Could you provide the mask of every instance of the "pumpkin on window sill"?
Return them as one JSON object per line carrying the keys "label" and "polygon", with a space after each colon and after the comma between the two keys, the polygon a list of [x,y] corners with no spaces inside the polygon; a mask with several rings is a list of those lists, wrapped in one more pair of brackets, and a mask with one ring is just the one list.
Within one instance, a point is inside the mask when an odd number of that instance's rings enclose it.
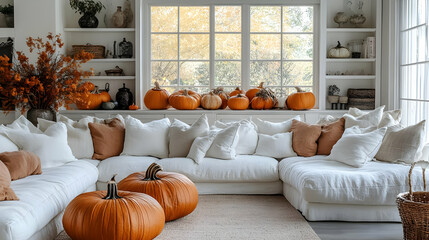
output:
{"label": "pumpkin on window sill", "polygon": [[232,110],[244,110],[248,109],[249,105],[249,99],[243,94],[237,94],[229,99],[228,102],[228,107]]}
{"label": "pumpkin on window sill", "polygon": [[177,91],[170,95],[169,100],[169,104],[174,108],[180,110],[194,110],[198,108],[200,105],[201,97],[202,96],[195,92],[195,91],[184,89],[185,90],[181,90]]}
{"label": "pumpkin on window sill", "polygon": [[276,104],[275,99],[271,93],[270,90],[265,89],[261,89],[261,90],[257,92],[256,96],[252,99],[251,104],[252,109],[259,110],[261,110],[272,109],[275,105]]}
{"label": "pumpkin on window sill", "polygon": [[137,110],[140,108],[138,106],[133,103],[133,104],[129,106],[129,110]]}
{"label": "pumpkin on window sill", "polygon": [[211,110],[215,110],[220,109],[223,103],[221,102],[223,102],[220,96],[214,93],[214,91],[209,92],[211,93],[205,94],[203,95],[201,99],[201,105],[204,109]]}
{"label": "pumpkin on window sill", "polygon": [[315,97],[313,93],[311,92],[307,92],[303,91],[300,87],[295,87],[297,91],[297,92],[292,94],[288,96],[286,102],[288,109],[295,110],[305,110],[312,109],[315,105]]}
{"label": "pumpkin on window sill", "polygon": [[222,101],[222,103],[220,107],[221,109],[225,109],[228,105],[228,103],[229,95],[224,91],[223,87],[217,87],[217,88],[213,90],[213,94],[214,93],[220,97]]}
{"label": "pumpkin on window sill", "polygon": [[155,82],[155,87],[149,90],[145,95],[144,99],[144,103],[147,108],[151,110],[163,110],[168,108],[169,107],[168,98],[169,98],[169,94],[166,90],[161,88],[158,82]]}
{"label": "pumpkin on window sill", "polygon": [[252,100],[261,89],[264,89],[264,82],[261,82],[259,86],[256,88],[252,88],[247,91],[245,95],[246,95],[246,97],[250,100],[248,101],[252,101]]}

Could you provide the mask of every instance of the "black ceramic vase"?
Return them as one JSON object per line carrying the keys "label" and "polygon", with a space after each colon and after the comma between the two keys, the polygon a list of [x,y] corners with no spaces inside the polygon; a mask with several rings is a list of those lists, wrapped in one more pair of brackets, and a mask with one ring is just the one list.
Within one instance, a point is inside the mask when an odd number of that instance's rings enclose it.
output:
{"label": "black ceramic vase", "polygon": [[126,88],[125,83],[123,83],[123,87],[119,89],[116,95],[116,100],[118,103],[118,109],[123,110],[128,110],[130,105],[132,105],[134,101],[133,100],[133,95],[129,88]]}
{"label": "black ceramic vase", "polygon": [[79,20],[78,22],[80,27],[83,28],[97,28],[99,23],[97,17],[93,14],[85,13]]}
{"label": "black ceramic vase", "polygon": [[43,119],[52,121],[56,121],[56,113],[54,110],[50,109],[34,109],[32,108],[27,111],[27,119],[35,126],[37,126],[38,122],[37,118],[41,118]]}

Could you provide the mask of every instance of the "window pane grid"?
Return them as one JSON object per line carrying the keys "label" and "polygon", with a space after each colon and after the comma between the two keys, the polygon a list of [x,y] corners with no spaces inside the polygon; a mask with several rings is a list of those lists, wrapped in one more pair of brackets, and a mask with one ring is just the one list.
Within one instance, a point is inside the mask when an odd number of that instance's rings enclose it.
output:
{"label": "window pane grid", "polygon": [[[258,15],[260,19],[249,18],[250,23],[257,22],[262,29],[247,31],[248,37],[256,39],[257,44],[262,44],[264,39],[273,40],[277,50],[268,45],[268,51],[260,51],[265,47],[255,46],[260,49],[249,55],[247,62],[251,65],[250,74],[259,72],[262,68],[265,72],[252,80],[241,79],[241,65],[244,61],[241,57],[241,36],[245,36],[241,30],[241,13],[243,5],[236,6],[230,5],[226,6],[208,5],[205,6],[167,6],[157,7],[167,9],[178,20],[169,27],[167,26],[157,28],[151,27],[150,34],[152,39],[152,47],[157,47],[158,50],[152,48],[151,61],[152,65],[152,86],[154,81],[160,81],[162,86],[171,89],[178,89],[182,87],[194,87],[199,89],[212,88],[219,85],[228,88],[242,85],[243,81],[249,81],[248,85],[259,85],[255,81],[264,81],[268,87],[272,87],[282,96],[297,86],[312,90],[314,86],[313,75],[313,64],[314,60],[313,51],[314,40],[313,17],[313,6],[286,6],[280,5],[258,6],[250,6],[249,10]],[[298,13],[302,15],[311,16],[302,21],[297,21],[292,17],[285,18],[286,11]],[[166,56],[160,49],[167,49],[175,44],[176,53],[169,52]],[[300,50],[299,42],[304,38],[305,50]],[[307,66],[305,74],[299,74],[302,64]],[[230,13],[235,11],[240,13],[238,17]],[[205,18],[202,23],[196,24],[200,20],[201,16]],[[162,16],[160,21],[166,21],[166,17]],[[176,36],[176,41],[167,39]],[[224,23],[232,22],[231,26]],[[155,16],[151,16],[152,23]],[[161,39],[157,43],[155,38]],[[221,20],[218,16],[224,16]],[[270,18],[276,16],[275,20]],[[289,50],[294,48],[299,50]]]}

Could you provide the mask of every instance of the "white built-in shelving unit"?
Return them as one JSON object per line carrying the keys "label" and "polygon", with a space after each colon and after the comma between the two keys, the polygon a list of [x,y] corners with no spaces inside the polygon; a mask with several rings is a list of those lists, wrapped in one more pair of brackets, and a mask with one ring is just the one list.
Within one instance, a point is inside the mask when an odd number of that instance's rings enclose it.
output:
{"label": "white built-in shelving unit", "polygon": [[[331,108],[327,101],[328,87],[335,84],[341,89],[340,95],[346,96],[348,88],[374,88],[376,92],[375,106],[380,106],[381,59],[381,32],[382,4],[382,0],[361,0],[363,3],[363,12],[366,19],[365,23],[361,26],[355,26],[349,23],[346,24],[340,28],[333,20],[337,12],[347,12],[347,1],[341,0],[321,0],[320,5],[321,16],[320,23],[320,70],[319,93],[319,105],[321,110]],[[337,59],[327,58],[328,50],[337,45],[337,41],[340,41],[343,46],[347,47],[347,43],[353,40],[362,40],[370,36],[376,38],[376,58],[359,58]],[[359,0],[351,0],[351,2],[357,3]],[[338,72],[341,74],[332,74]]]}

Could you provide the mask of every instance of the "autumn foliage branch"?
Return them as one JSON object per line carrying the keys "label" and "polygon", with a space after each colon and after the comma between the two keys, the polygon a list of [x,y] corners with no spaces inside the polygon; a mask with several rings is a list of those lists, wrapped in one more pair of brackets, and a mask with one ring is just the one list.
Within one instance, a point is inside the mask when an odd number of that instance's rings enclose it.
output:
{"label": "autumn foliage branch", "polygon": [[77,100],[82,93],[88,91],[83,87],[81,87],[82,79],[90,76],[90,72],[81,70],[81,65],[92,59],[93,55],[86,52],[82,52],[72,57],[59,53],[59,51],[64,45],[60,35],[54,35],[50,33],[45,41],[41,38],[28,38],[26,43],[29,48],[30,53],[36,52],[37,56],[37,60],[34,64],[30,62],[28,57],[21,51],[17,51],[17,60],[16,64],[9,63],[9,58],[5,56],[0,56],[0,99],[4,109],[9,110],[19,109],[23,112],[30,108],[39,109],[52,109],[56,111],[62,106],[68,107]]}

